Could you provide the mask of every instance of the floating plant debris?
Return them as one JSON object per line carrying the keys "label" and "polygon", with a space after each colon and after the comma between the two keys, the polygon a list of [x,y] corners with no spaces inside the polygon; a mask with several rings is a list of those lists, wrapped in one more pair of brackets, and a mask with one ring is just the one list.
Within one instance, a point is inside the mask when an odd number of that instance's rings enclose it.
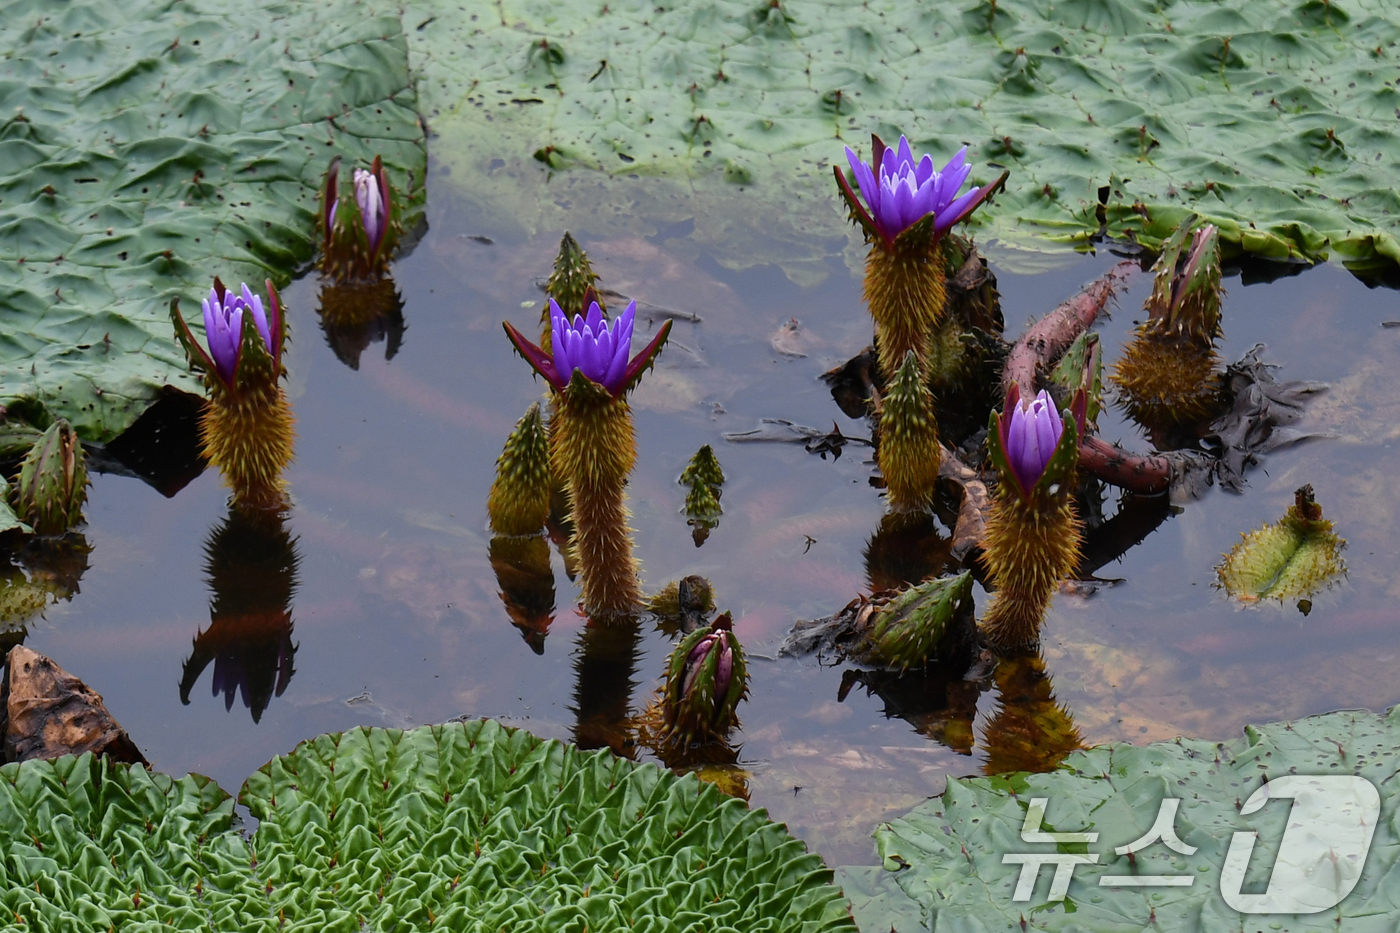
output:
{"label": "floating plant debris", "polygon": [[1340,551],[1346,544],[1333,530],[1333,523],[1323,518],[1321,506],[1316,503],[1311,485],[1306,485],[1295,491],[1295,501],[1280,521],[1246,533],[1217,568],[1218,583],[1232,596],[1244,602],[1257,602],[1262,599],[1284,600],[1311,596],[1320,590],[1331,586],[1346,570]]}

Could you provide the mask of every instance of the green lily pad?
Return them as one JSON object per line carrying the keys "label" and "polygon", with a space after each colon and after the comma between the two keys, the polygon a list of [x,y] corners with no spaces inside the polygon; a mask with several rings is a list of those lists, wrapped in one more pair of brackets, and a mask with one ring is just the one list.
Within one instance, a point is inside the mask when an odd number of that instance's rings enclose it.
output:
{"label": "green lily pad", "polygon": [[197,329],[199,302],[216,274],[230,282],[285,281],[312,258],[317,185],[333,153],[357,162],[382,152],[401,191],[422,185],[426,156],[406,45],[394,6],[346,1],[290,5],[270,0],[207,0],[173,5],[163,0],[26,2],[8,5],[0,34],[0,300],[6,317],[0,335],[0,404],[28,398],[70,421],[84,441],[108,441],[135,420],[165,384],[198,392],[166,316],[171,296],[179,296]]}
{"label": "green lily pad", "polygon": [[173,778],[86,756],[0,768],[0,905],[28,931],[69,929],[303,931],[418,930],[511,931],[855,931],[845,900],[820,859],[766,817],[694,778],[537,738],[486,720],[411,730],[360,729],[318,737],[266,765],[245,783],[239,799],[260,822],[248,840],[241,836],[230,798],[206,777]]}
{"label": "green lily pad", "polygon": [[[924,928],[939,931],[1061,930],[1088,931],[1194,930],[1379,931],[1391,928],[1400,896],[1400,823],[1391,779],[1400,767],[1400,711],[1383,714],[1348,711],[1246,729],[1243,738],[1226,744],[1184,738],[1142,747],[1120,744],[1071,753],[1060,770],[949,781],[945,793],[875,831],[877,849],[902,891],[922,909]],[[1282,778],[1359,775],[1380,791],[1379,814],[1372,814],[1369,849],[1349,850],[1342,834],[1317,830],[1309,806],[1291,810]],[[1354,878],[1357,863],[1364,864],[1354,888],[1335,906],[1312,913],[1241,913],[1228,904],[1227,895],[1275,893],[1278,875],[1289,877],[1289,863]],[[1028,900],[1013,901],[1022,866],[1003,862],[1003,856],[1020,853],[1097,855],[1098,863],[1076,865],[1063,901],[1048,897],[1053,866],[1043,867]],[[1172,827],[1189,855],[1160,842],[1138,848],[1130,858],[1113,850],[1141,839],[1156,822],[1165,799],[1179,799]],[[1259,834],[1241,881],[1221,878],[1236,833]],[[1038,825],[1047,833],[1098,833],[1097,840],[1026,841],[1022,835],[1035,799],[1046,801]],[[1173,876],[1193,879],[1184,886],[1126,886],[1114,880],[1127,876]],[[1247,803],[1267,781],[1278,798],[1255,811]],[[883,923],[889,907],[876,903],[871,917]],[[1285,838],[1294,823],[1315,834]]]}
{"label": "green lily pad", "polygon": [[[731,266],[778,261],[798,280],[823,274],[812,246],[848,232],[830,166],[845,164],[845,143],[868,157],[872,130],[891,140],[902,132],[941,161],[966,144],[977,185],[1011,169],[1006,192],[974,218],[982,233],[1015,246],[1046,249],[1048,239],[1080,243],[1099,230],[1156,245],[1192,210],[1219,226],[1226,248],[1275,259],[1340,259],[1381,267],[1400,262],[1400,200],[1392,180],[1400,153],[1399,8],[1387,0],[1257,0],[1225,6],[1204,0],[1004,0],[940,4],[830,0],[706,0],[678,5],[642,0],[576,5],[520,0],[445,4],[418,0],[403,15],[423,102],[453,188],[494,222],[528,232],[569,226],[642,232],[648,224],[694,218],[696,236]],[[644,219],[631,212],[639,196],[649,201]],[[636,175],[628,188],[606,182]]]}

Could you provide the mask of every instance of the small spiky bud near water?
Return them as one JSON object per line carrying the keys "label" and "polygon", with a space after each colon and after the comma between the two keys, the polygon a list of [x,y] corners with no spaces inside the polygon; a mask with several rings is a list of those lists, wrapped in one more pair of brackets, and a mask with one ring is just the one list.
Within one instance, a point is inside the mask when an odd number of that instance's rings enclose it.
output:
{"label": "small spiky bud near water", "polygon": [[1000,478],[984,538],[984,560],[996,587],[993,601],[981,624],[984,635],[990,645],[1002,651],[1036,645],[1044,614],[1057,587],[1078,566],[1081,529],[1070,495],[1078,459],[1078,442],[1086,400],[1083,392],[1076,394],[1072,413],[1058,413],[1048,394],[1043,389],[1031,403],[1021,403],[1019,388],[1014,383],[1007,395],[1003,412],[991,415],[988,442],[991,458]]}
{"label": "small spiky bud near water", "polygon": [[737,706],[748,693],[748,678],[745,655],[733,631],[730,614],[726,612],[715,619],[708,628],[695,631],[680,642],[670,657],[663,693],[663,712],[666,738],[670,743],[684,747],[695,743],[724,742],[730,732],[739,725]]}
{"label": "small spiky bud near water", "polygon": [[1346,544],[1333,530],[1333,523],[1323,518],[1321,507],[1316,502],[1311,484],[1295,490],[1295,501],[1281,520],[1245,534],[1216,569],[1220,585],[1241,602],[1252,603],[1264,599],[1306,598],[1332,583],[1347,570],[1339,552]]}
{"label": "small spiky bud near water", "polygon": [[904,136],[896,147],[887,147],[878,136],[873,136],[873,161],[867,166],[848,146],[846,155],[860,192],[860,199],[839,166],[834,166],[836,179],[853,221],[861,227],[870,246],[864,282],[864,296],[875,324],[879,369],[886,379],[891,378],[911,350],[917,355],[921,369],[927,369],[935,327],[943,315],[947,298],[945,258],[939,245],[946,232],[970,215],[1005,179],[957,195],[972,169],[965,162],[965,147],[938,172],[929,154],[916,161]]}
{"label": "small spiky bud near water", "polygon": [[508,336],[534,369],[556,390],[550,428],[550,463],[564,483],[575,528],[572,551],[578,561],[582,579],[582,601],[585,613],[602,620],[629,618],[642,603],[627,521],[625,484],[636,458],[633,423],[626,396],[653,362],[670,332],[669,320],[639,355],[628,359],[635,317],[635,302],[610,323],[594,301],[587,312],[569,320],[551,298],[553,342],[550,353],[529,341],[507,322],[504,326]]}
{"label": "small spiky bud near water", "polygon": [[66,419],[59,419],[50,426],[33,446],[22,462],[13,498],[14,511],[19,520],[29,525],[37,535],[59,536],[83,521],[82,509],[87,497],[88,480],[83,446]]}
{"label": "small spiky bud near water", "polygon": [[1220,336],[1221,274],[1218,229],[1209,224],[1190,230],[1197,219],[1193,214],[1181,224],[1164,246],[1156,265],[1153,291],[1145,306],[1149,317],[1137,327],[1111,377],[1121,392],[1123,403],[1132,417],[1147,426],[1191,425],[1209,418],[1219,406],[1222,367],[1214,345]]}
{"label": "small spiky bud near water", "polygon": [[906,353],[895,379],[887,388],[880,417],[877,461],[886,482],[891,506],[900,510],[911,510],[924,507],[932,501],[939,472],[941,456],[932,395],[925,384],[916,354],[911,350]]}
{"label": "small spiky bud near water", "polygon": [[961,612],[971,613],[971,572],[965,572],[956,576],[933,579],[909,588],[881,604],[871,603],[873,609],[862,633],[859,646],[848,653],[862,662],[877,664],[899,671],[924,667],[934,659],[937,649],[954,617]]}
{"label": "small spiky bud near water", "polygon": [[689,487],[685,502],[684,510],[693,529],[692,536],[698,548],[704,543],[712,529],[717,526],[722,510],[720,502],[721,488],[724,482],[724,474],[711,446],[705,444],[697,452],[681,475],[678,482]]}
{"label": "small spiky bud near water", "polygon": [[402,232],[398,205],[381,158],[376,156],[369,170],[356,167],[352,175],[352,198],[341,198],[339,169],[341,160],[338,155],[332,161],[323,181],[319,217],[322,240],[321,270],[327,276],[341,282],[375,280],[387,274],[389,259]]}
{"label": "small spiky bud near water", "polygon": [[280,380],[286,375],[281,359],[287,332],[285,317],[276,291],[269,279],[266,284],[269,301],[266,313],[261,300],[245,284],[237,295],[216,278],[208,298],[203,303],[208,352],[196,341],[179,310],[178,299],[172,299],[170,312],[174,328],[192,366],[202,373],[209,401],[200,420],[201,453],[221,472],[237,506],[278,509],[286,503],[282,473],[293,457],[294,419]]}
{"label": "small spiky bud near water", "polygon": [[533,534],[543,528],[548,517],[552,484],[548,440],[538,403],[533,403],[512,431],[496,464],[496,474],[488,499],[488,512],[493,530],[502,535],[524,535]]}

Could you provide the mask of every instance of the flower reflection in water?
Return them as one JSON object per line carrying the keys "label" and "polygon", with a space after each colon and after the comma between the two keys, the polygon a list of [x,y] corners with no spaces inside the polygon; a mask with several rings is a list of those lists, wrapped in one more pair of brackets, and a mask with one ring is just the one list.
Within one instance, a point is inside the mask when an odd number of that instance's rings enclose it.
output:
{"label": "flower reflection in water", "polygon": [[401,347],[406,326],[403,313],[403,301],[393,280],[386,273],[384,277],[368,283],[342,283],[326,282],[320,291],[318,313],[326,343],[340,361],[353,370],[358,370],[361,356],[373,343],[383,342],[385,361],[392,360]]}
{"label": "flower reflection in water", "polygon": [[231,709],[236,693],[257,723],[273,697],[282,695],[295,671],[293,663],[297,646],[292,643],[291,603],[297,584],[298,555],[295,541],[286,528],[284,511],[231,509],[223,522],[214,529],[205,545],[208,580],[212,593],[210,604],[211,625],[195,636],[192,654],[185,662],[179,689],[182,703],[188,705],[192,689],[206,667],[213,661],[212,690],[214,696],[223,695],[226,709]]}

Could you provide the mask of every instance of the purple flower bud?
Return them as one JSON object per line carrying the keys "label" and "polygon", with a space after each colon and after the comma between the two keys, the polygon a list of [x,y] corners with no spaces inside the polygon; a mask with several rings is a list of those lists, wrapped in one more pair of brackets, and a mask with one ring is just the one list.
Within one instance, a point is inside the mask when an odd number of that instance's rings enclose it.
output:
{"label": "purple flower bud", "polygon": [[703,664],[719,636],[718,634],[709,634],[700,640],[691,651],[687,658],[684,673],[681,692],[683,696],[688,697]]}
{"label": "purple flower bud", "polygon": [[370,172],[356,167],[353,173],[353,185],[371,255],[377,250],[387,225],[386,208],[379,180]]}
{"label": "purple flower bud", "polygon": [[944,233],[965,216],[979,199],[980,188],[974,187],[960,197],[956,195],[971,172],[971,166],[965,164],[966,147],[962,149],[940,170],[935,170],[930,156],[926,154],[916,162],[906,138],[901,136],[898,146],[884,148],[879,166],[865,165],[851,148],[846,148],[848,161],[875,225],[882,234],[891,240],[929,214],[935,215],[934,228],[937,235]]}
{"label": "purple flower bud", "polygon": [[1062,418],[1046,390],[1041,390],[1033,400],[1012,405],[1010,413],[1003,412],[1003,448],[1009,465],[1023,491],[1028,491],[1035,486],[1055,452],[1064,429]]}

